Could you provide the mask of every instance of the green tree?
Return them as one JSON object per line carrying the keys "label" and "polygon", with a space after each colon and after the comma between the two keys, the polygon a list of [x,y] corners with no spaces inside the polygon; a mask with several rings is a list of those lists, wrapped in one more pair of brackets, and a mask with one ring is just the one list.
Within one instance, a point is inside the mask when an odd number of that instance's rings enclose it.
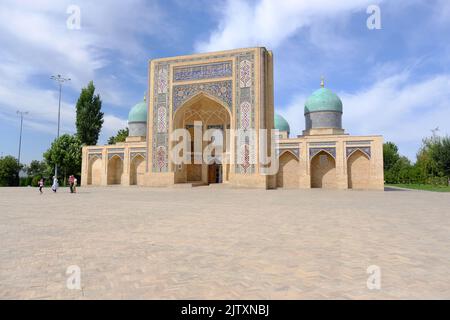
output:
{"label": "green tree", "polygon": [[435,144],[431,150],[431,157],[436,164],[437,169],[439,174],[448,178],[450,178],[450,137],[446,136],[447,137],[440,138]]}
{"label": "green tree", "polygon": [[58,165],[59,173],[63,175],[64,179],[64,185],[68,175],[80,175],[81,169],[82,147],[82,143],[77,135],[65,134],[54,140],[49,149],[43,155],[46,162],[48,166],[54,168],[55,165]]}
{"label": "green tree", "polygon": [[435,135],[422,139],[422,145],[420,149],[417,154],[416,166],[419,167],[425,179],[440,176],[438,165],[436,161],[436,149],[440,142],[440,137]]}
{"label": "green tree", "polygon": [[400,156],[398,152],[398,147],[392,142],[385,142],[383,146],[384,169],[386,171],[390,170],[400,158]]}
{"label": "green tree", "polygon": [[32,177],[38,175],[48,175],[50,170],[49,169],[45,161],[33,160],[32,160],[30,164],[26,167],[26,172],[29,177]]}
{"label": "green tree", "polygon": [[127,128],[119,130],[115,136],[111,136],[108,140],[108,144],[112,145],[113,144],[120,142],[125,142],[125,141],[129,134],[129,130],[130,129]]}
{"label": "green tree", "polygon": [[23,166],[18,163],[17,159],[12,156],[6,156],[0,158],[0,186],[17,186],[19,183],[19,173]]}
{"label": "green tree", "polygon": [[103,118],[103,114],[101,111],[102,102],[99,95],[95,95],[95,87],[92,80],[90,81],[87,87],[82,89],[76,105],[76,122],[77,134],[82,143],[86,145],[96,145],[104,121]]}

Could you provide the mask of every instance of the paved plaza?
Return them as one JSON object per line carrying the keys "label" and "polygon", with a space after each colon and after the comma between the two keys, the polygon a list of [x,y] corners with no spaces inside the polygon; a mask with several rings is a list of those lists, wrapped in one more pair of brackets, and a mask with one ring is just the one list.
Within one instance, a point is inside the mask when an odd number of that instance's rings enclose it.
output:
{"label": "paved plaza", "polygon": [[[232,299],[360,299],[450,298],[450,194],[415,191],[388,191],[264,190],[233,189],[222,186],[205,187],[141,188],[106,187],[102,188],[79,188],[78,194],[69,194],[65,188],[54,194],[48,189],[40,196],[36,188],[0,188],[0,299],[7,299]],[[81,273],[81,290],[68,290],[66,270],[71,265],[79,266]],[[369,290],[366,283],[369,276],[366,269],[373,264],[381,269],[381,289]]]}

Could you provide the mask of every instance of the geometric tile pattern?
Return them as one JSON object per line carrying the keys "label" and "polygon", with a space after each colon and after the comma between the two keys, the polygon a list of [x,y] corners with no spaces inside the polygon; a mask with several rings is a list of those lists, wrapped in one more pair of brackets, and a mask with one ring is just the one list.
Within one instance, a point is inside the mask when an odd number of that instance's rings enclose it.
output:
{"label": "geometric tile pattern", "polygon": [[158,127],[157,129],[158,133],[165,133],[167,130],[167,108],[164,106],[160,106],[157,111],[158,121]]}
{"label": "geometric tile pattern", "polygon": [[174,82],[191,80],[214,79],[212,78],[232,77],[232,61],[225,61],[227,62],[222,62],[206,64],[190,66],[174,67],[173,80]]}
{"label": "geometric tile pattern", "polygon": [[108,160],[112,159],[114,157],[118,157],[122,160],[124,160],[124,153],[116,152],[108,152]]}
{"label": "geometric tile pattern", "polygon": [[88,155],[88,160],[90,160],[94,158],[102,159],[102,153],[91,153],[91,151]]}
{"label": "geometric tile pattern", "polygon": [[250,61],[246,59],[240,62],[239,67],[239,82],[240,88],[246,88],[251,86],[252,82],[252,65]]}
{"label": "geometric tile pattern", "polygon": [[236,83],[240,83],[236,88],[235,100],[236,112],[236,128],[245,132],[239,134],[235,152],[237,162],[235,166],[235,172],[238,174],[250,174],[255,172],[256,154],[255,139],[254,134],[247,134],[247,130],[255,128],[254,93],[254,54],[251,52],[241,54],[236,57]]}
{"label": "geometric tile pattern", "polygon": [[152,161],[152,172],[168,172],[168,155],[167,151],[168,147],[168,132],[169,120],[167,115],[169,111],[169,97],[170,93],[169,78],[169,65],[166,63],[159,63],[155,65],[155,77],[154,81],[155,85],[153,96],[154,101],[153,122]]}
{"label": "geometric tile pattern", "polygon": [[317,154],[322,151],[323,151],[329,154],[334,158],[336,158],[336,148],[330,147],[327,147],[323,148],[309,148],[309,158],[310,160]]}
{"label": "geometric tile pattern", "polygon": [[173,86],[172,103],[173,101],[173,114],[175,114],[175,111],[184,103],[199,92],[204,92],[216,98],[224,103],[228,108],[231,112],[232,100],[232,80],[226,81],[220,81],[205,83],[198,83],[182,85],[177,85]]}
{"label": "geometric tile pattern", "polygon": [[301,148],[297,147],[295,148],[284,148],[278,149],[276,150],[277,154],[278,158],[279,157],[284,153],[286,152],[290,152],[298,158],[296,159],[299,159],[300,149]]}
{"label": "geometric tile pattern", "polygon": [[140,156],[145,160],[146,158],[146,152],[130,152],[130,159],[134,159],[135,157]]}
{"label": "geometric tile pattern", "polygon": [[245,101],[241,103],[240,108],[241,122],[240,125],[241,129],[246,130],[250,129],[251,121],[251,106],[249,102]]}
{"label": "geometric tile pattern", "polygon": [[347,158],[356,151],[358,150],[365,154],[370,160],[371,156],[371,147],[346,147],[346,156]]}
{"label": "geometric tile pattern", "polygon": [[346,145],[358,146],[365,145],[370,145],[372,141],[368,140],[364,141],[348,141],[347,140]]}

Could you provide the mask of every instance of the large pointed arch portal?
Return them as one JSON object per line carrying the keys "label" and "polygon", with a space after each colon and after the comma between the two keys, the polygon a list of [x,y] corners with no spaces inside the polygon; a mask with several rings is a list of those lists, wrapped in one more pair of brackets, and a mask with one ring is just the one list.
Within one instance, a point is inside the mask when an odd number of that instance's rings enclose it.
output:
{"label": "large pointed arch portal", "polygon": [[[189,133],[191,138],[190,153],[190,164],[174,165],[175,179],[175,183],[201,183],[205,184],[227,182],[229,174],[229,165],[221,161],[226,158],[226,153],[230,151],[230,142],[226,137],[226,130],[230,128],[231,120],[231,112],[227,105],[220,100],[206,92],[200,91],[189,99],[176,109],[173,120],[173,129],[186,129]],[[194,153],[194,145],[195,133],[194,126],[201,123],[201,135],[200,139],[203,139],[203,134],[209,129],[221,130],[223,138],[223,154],[213,154],[214,158],[207,162],[202,158],[202,154],[198,155]],[[202,151],[211,142],[203,141],[202,147]],[[201,163],[194,163],[194,157],[203,159]],[[174,141],[172,147],[177,143]]]}

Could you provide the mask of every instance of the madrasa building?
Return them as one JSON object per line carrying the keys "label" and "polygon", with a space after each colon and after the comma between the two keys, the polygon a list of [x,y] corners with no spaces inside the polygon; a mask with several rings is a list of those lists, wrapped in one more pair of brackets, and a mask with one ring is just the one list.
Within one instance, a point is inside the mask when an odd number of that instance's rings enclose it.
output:
{"label": "madrasa building", "polygon": [[[311,188],[383,190],[383,139],[381,135],[355,136],[347,134],[342,126],[343,104],[340,98],[322,83],[320,88],[307,99],[304,106],[305,130],[298,137],[291,137],[290,126],[284,118],[274,112],[273,53],[263,47],[256,47],[218,52],[156,59],[150,61],[148,69],[148,95],[130,110],[128,120],[129,135],[125,142],[102,146],[84,146],[82,153],[82,185],[158,186],[226,184],[233,187],[306,189]],[[218,130],[223,133],[220,154],[213,154],[212,159],[200,157],[200,161],[174,162],[174,152],[177,142],[172,138],[177,129],[184,129],[192,136],[204,133],[210,129]],[[192,141],[188,141],[185,159],[198,160],[197,150]],[[278,165],[276,171],[267,170],[268,164],[262,160],[265,154],[275,159]],[[200,152],[209,144],[203,141]],[[230,136],[229,132],[239,132]],[[276,139],[269,139],[276,134]]]}

